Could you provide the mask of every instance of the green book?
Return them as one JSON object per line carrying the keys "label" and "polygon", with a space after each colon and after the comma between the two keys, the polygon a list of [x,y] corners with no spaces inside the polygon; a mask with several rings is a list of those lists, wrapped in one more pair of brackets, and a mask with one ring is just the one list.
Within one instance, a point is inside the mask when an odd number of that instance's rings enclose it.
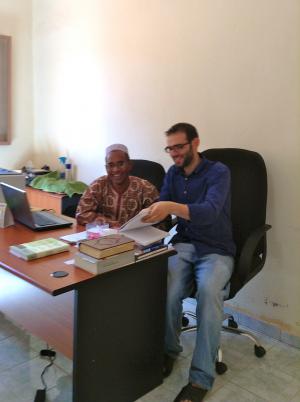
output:
{"label": "green book", "polygon": [[54,238],[49,238],[41,240],[15,245],[10,246],[9,251],[16,256],[21,258],[25,260],[31,260],[50,255],[66,251],[68,251],[70,247],[69,244]]}

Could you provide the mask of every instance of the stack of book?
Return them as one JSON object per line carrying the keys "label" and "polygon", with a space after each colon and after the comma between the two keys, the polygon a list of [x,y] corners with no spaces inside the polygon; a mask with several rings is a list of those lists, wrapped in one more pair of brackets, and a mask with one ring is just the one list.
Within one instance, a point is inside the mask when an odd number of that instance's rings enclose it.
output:
{"label": "stack of book", "polygon": [[135,250],[135,257],[136,261],[151,257],[152,256],[160,253],[168,249],[168,245],[165,244],[161,241],[159,241],[146,246],[138,245],[136,245]]}
{"label": "stack of book", "polygon": [[68,251],[70,247],[67,243],[54,238],[49,238],[16,245],[10,246],[9,250],[12,254],[25,260],[31,260],[66,251]]}
{"label": "stack of book", "polygon": [[124,235],[120,234],[108,235],[95,239],[83,241],[79,243],[79,252],[75,254],[74,263],[76,266],[94,274],[98,274],[110,271],[131,263],[135,262],[135,254],[134,252],[135,242]]}

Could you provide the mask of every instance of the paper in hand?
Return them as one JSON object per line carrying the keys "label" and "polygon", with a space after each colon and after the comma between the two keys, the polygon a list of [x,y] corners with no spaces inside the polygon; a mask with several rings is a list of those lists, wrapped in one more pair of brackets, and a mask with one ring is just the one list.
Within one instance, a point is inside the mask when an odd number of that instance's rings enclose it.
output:
{"label": "paper in hand", "polygon": [[120,232],[126,231],[129,230],[136,229],[144,227],[153,225],[159,222],[155,222],[147,223],[142,221],[142,219],[148,215],[150,209],[146,208],[142,210],[139,213],[131,219],[120,227]]}

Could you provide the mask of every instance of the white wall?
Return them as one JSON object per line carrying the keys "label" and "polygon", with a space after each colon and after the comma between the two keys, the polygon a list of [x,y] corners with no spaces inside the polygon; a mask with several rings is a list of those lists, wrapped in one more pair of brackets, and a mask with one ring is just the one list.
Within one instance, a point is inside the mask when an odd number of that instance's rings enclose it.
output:
{"label": "white wall", "polygon": [[269,175],[269,197],[268,220],[274,227],[269,235],[269,253],[267,263],[262,273],[245,288],[235,302],[236,306],[257,317],[273,322],[281,328],[296,335],[300,335],[300,275],[299,271],[300,215],[299,211],[300,191],[298,175],[300,167],[300,108],[300,51],[299,47],[300,27],[300,4],[298,0],[147,0],[84,0],[33,0],[34,98],[34,127],[37,163],[55,165],[57,156],[68,153],[77,166],[77,178],[89,182],[103,172],[103,148],[113,142],[122,142],[128,145],[132,156],[157,160],[167,166],[171,163],[162,150],[164,143],[164,130],[177,121],[187,121],[196,125],[201,133],[202,147],[243,147],[259,151],[265,159]]}
{"label": "white wall", "polygon": [[12,100],[11,104],[12,122],[12,141],[11,145],[0,145],[0,168],[19,169],[33,156],[33,121],[32,110],[33,106],[32,99],[32,27],[31,23],[32,19],[32,15],[31,0],[0,0],[0,34],[4,35],[8,35],[12,37]]}

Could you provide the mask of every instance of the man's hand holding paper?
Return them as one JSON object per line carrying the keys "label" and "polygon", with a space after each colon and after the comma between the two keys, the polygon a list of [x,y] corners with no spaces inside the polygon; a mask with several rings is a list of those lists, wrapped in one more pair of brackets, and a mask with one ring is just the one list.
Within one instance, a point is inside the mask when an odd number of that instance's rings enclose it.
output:
{"label": "man's hand holding paper", "polygon": [[148,213],[142,220],[143,222],[148,223],[153,223],[161,221],[165,219],[169,215],[173,215],[181,217],[185,219],[189,220],[190,216],[189,215],[189,210],[187,205],[177,203],[169,201],[160,201],[153,204],[147,208]]}

